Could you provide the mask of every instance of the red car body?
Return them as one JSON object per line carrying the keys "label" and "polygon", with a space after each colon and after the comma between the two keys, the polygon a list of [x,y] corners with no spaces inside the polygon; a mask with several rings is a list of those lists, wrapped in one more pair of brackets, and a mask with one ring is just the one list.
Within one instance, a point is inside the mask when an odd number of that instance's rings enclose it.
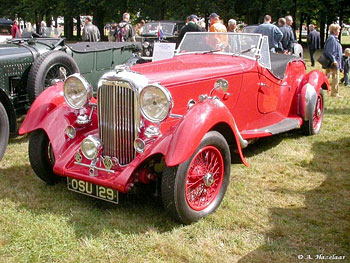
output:
{"label": "red car body", "polygon": [[[322,89],[330,89],[327,77],[320,71],[316,70],[306,73],[305,64],[301,59],[294,57],[288,60],[283,78],[279,78],[270,70],[259,65],[258,60],[250,59],[240,56],[234,56],[212,53],[206,54],[190,53],[176,56],[174,58],[150,63],[142,64],[107,74],[109,80],[119,81],[126,76],[142,76],[149,84],[156,83],[166,89],[171,95],[173,105],[170,112],[164,120],[154,124],[139,113],[142,124],[138,126],[137,137],[145,143],[143,152],[136,152],[134,157],[124,165],[115,164],[109,169],[104,168],[103,157],[94,162],[83,157],[78,166],[75,155],[79,152],[83,140],[89,135],[99,137],[99,122],[98,107],[86,106],[86,114],[92,118],[87,125],[77,124],[77,119],[82,111],[73,109],[67,104],[63,95],[63,83],[59,83],[44,91],[31,107],[20,129],[20,135],[42,129],[47,135],[54,155],[53,171],[56,175],[73,178],[114,189],[125,194],[136,184],[148,183],[162,176],[154,163],[161,163],[167,167],[176,167],[192,158],[207,133],[213,131],[220,133],[225,139],[231,150],[238,153],[243,163],[248,166],[242,151],[252,139],[269,136],[300,127],[312,121],[315,128],[319,130],[323,115],[323,96]],[[186,199],[190,209],[204,212],[210,202],[197,209],[198,202],[192,203]],[[149,138],[145,135],[146,129],[152,125],[159,128],[157,133]],[[212,89],[218,81],[224,80],[229,90]],[[67,137],[66,130],[68,126],[74,127],[76,134],[73,139]],[[196,221],[197,217],[190,219],[180,214],[177,218],[186,223]],[[92,98],[90,104],[99,103],[96,98]],[[310,98],[315,95],[314,102],[310,106]],[[99,157],[104,152],[98,152]]]}

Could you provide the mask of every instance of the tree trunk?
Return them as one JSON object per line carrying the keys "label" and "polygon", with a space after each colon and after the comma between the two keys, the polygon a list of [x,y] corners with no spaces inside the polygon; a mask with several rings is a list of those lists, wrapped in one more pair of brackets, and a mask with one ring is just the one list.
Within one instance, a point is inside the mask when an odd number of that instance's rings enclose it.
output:
{"label": "tree trunk", "polygon": [[307,34],[309,34],[309,29],[308,25],[312,24],[311,23],[311,19],[310,15],[307,15],[307,20],[306,18],[307,23],[306,27],[307,25]]}
{"label": "tree trunk", "polygon": [[320,14],[320,32],[321,44],[321,48],[323,49],[325,42],[325,26],[326,20],[324,15],[322,14]]}
{"label": "tree trunk", "polygon": [[69,15],[66,15],[64,18],[64,36],[65,36],[67,40],[71,40],[73,37],[73,17]]}
{"label": "tree trunk", "polygon": [[302,30],[304,19],[304,15],[302,11],[300,14],[300,18],[299,33],[299,41],[297,42],[301,43],[302,41]]}
{"label": "tree trunk", "polygon": [[81,24],[80,15],[78,15],[77,17],[76,15],[77,23],[76,27],[77,29],[77,39],[80,40],[81,38]]}
{"label": "tree trunk", "polygon": [[106,40],[106,38],[104,34],[104,11],[99,9],[97,9],[95,13],[94,11],[94,23],[98,28],[100,32],[101,38],[101,40]]}

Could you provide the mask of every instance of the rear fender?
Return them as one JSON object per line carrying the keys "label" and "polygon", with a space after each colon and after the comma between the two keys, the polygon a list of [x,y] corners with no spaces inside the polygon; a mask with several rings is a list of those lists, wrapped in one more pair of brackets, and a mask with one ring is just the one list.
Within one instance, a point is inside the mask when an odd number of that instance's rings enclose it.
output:
{"label": "rear fender", "polygon": [[247,166],[249,166],[244,157],[241,149],[247,146],[247,142],[240,135],[234,119],[225,105],[220,101],[216,99],[208,99],[203,102],[197,104],[191,108],[180,123],[172,137],[168,150],[165,156],[165,161],[168,166],[174,166],[184,162],[195,152],[205,134],[213,128],[217,123],[226,123],[230,128],[234,134],[238,152],[243,163]]}
{"label": "rear fender", "polygon": [[314,109],[320,89],[324,89],[330,92],[330,87],[328,79],[324,73],[318,70],[313,70],[304,77],[299,94],[299,112],[302,117],[305,121],[312,119]]}

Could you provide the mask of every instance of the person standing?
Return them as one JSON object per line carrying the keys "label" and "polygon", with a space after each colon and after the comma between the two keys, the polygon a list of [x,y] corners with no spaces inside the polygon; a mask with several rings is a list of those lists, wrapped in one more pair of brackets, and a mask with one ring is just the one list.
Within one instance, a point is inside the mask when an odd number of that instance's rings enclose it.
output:
{"label": "person standing", "polygon": [[350,62],[350,48],[346,48],[344,51],[344,54],[342,58],[343,71],[344,77],[343,79],[344,83],[345,86],[349,86],[349,80]]}
{"label": "person standing", "polygon": [[18,26],[18,20],[14,20],[13,25],[11,29],[11,32],[12,38],[21,38],[21,34],[20,30]]}
{"label": "person standing", "polygon": [[108,41],[111,42],[116,42],[115,33],[117,27],[117,23],[113,22],[114,23],[111,23],[110,29],[108,35]]}
{"label": "person standing", "polygon": [[[222,50],[227,46],[228,42],[227,34],[215,34],[214,36],[209,38],[208,40],[208,44],[216,50]],[[213,13],[209,15],[210,25],[209,32],[223,32],[223,33],[227,32],[226,26],[222,24],[220,20],[218,15],[215,13]]]}
{"label": "person standing", "polygon": [[189,22],[183,27],[182,28],[179,34],[179,43],[181,42],[184,36],[187,32],[202,32],[202,31],[201,27],[197,24],[199,19],[196,15],[195,16],[194,14],[189,17]]}
{"label": "person standing", "polygon": [[293,39],[293,33],[290,29],[286,24],[286,19],[284,18],[280,18],[278,24],[279,24],[279,28],[283,35],[283,36],[280,43],[281,43],[281,47],[282,51],[286,54],[290,54],[292,53]]}
{"label": "person standing", "polygon": [[100,41],[100,34],[99,30],[96,26],[92,24],[92,18],[91,16],[87,16],[85,19],[85,25],[83,29],[83,32],[82,37],[83,41],[92,42],[96,42]]}
{"label": "person standing", "polygon": [[117,42],[135,42],[135,33],[133,27],[130,22],[130,14],[128,13],[124,13],[122,19],[122,20],[117,26],[115,37]]}
{"label": "person standing", "polygon": [[310,23],[309,28],[309,33],[307,37],[307,42],[308,48],[310,53],[311,65],[313,68],[315,65],[315,59],[314,54],[316,50],[321,48],[320,43],[320,35],[316,30],[314,25]]}
{"label": "person standing", "polygon": [[224,25],[220,22],[219,15],[215,14],[217,13],[211,13],[209,17],[210,23],[210,27],[209,32],[227,32],[225,25]]}
{"label": "person standing", "polygon": [[279,43],[283,37],[283,34],[279,28],[271,23],[271,16],[269,15],[265,15],[263,24],[261,24],[256,28],[254,33],[259,33],[265,36],[268,36],[269,46],[270,51],[274,53],[275,53],[279,46]]}
{"label": "person standing", "polygon": [[326,69],[326,75],[328,76],[332,76],[331,91],[331,96],[334,97],[341,97],[339,94],[339,72],[342,68],[342,47],[340,43],[339,44],[338,36],[340,32],[340,26],[337,24],[331,24],[329,28],[330,34],[325,44],[324,48],[324,52],[323,52],[326,57],[330,59],[331,63],[330,64]]}
{"label": "person standing", "polygon": [[228,22],[228,27],[227,31],[230,32],[237,33],[237,25],[236,20],[232,19],[231,18]]}

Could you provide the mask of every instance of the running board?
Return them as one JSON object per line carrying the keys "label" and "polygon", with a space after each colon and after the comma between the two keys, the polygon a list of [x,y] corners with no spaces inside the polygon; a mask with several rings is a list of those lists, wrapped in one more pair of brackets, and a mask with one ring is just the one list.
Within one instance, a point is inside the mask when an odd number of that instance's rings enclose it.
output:
{"label": "running board", "polygon": [[245,137],[244,135],[263,134],[273,134],[271,135],[277,134],[288,131],[293,129],[300,128],[301,123],[298,119],[292,118],[286,118],[275,124],[257,129],[251,130],[247,130],[241,131],[242,136]]}

